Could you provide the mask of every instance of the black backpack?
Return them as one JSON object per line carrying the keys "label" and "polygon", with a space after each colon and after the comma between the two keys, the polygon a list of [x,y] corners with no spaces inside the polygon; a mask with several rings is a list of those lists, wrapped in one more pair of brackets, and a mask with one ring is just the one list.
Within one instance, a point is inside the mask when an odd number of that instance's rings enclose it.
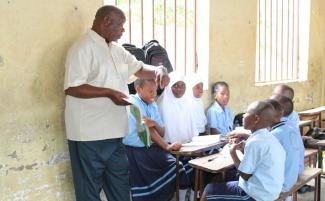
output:
{"label": "black backpack", "polygon": [[[145,63],[145,57],[144,52],[141,48],[137,48],[135,45],[127,43],[121,45],[131,54],[135,56],[137,60],[142,61]],[[129,84],[128,85],[129,93],[132,94],[136,94],[136,91],[134,86],[134,82],[133,82]]]}
{"label": "black backpack", "polygon": [[167,68],[167,70],[169,73],[173,71],[173,68],[169,59],[167,52],[165,48],[161,46],[157,40],[151,40],[143,46],[143,50],[145,55],[145,63],[148,64],[155,66],[163,65],[163,66]]}

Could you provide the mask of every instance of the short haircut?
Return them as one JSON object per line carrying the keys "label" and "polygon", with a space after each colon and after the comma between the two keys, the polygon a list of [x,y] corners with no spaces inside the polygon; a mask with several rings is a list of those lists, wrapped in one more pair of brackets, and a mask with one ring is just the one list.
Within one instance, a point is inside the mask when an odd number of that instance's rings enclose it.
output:
{"label": "short haircut", "polygon": [[149,79],[143,78],[139,78],[135,80],[134,85],[136,88],[138,86],[142,88],[146,82],[155,82],[155,79],[151,78]]}
{"label": "short haircut", "polygon": [[224,81],[219,81],[215,83],[214,83],[212,87],[212,94],[214,94],[219,91],[222,86],[224,86],[228,88],[229,90],[229,85]]}
{"label": "short haircut", "polygon": [[285,96],[281,96],[279,99],[279,103],[280,103],[283,109],[283,116],[287,117],[288,116],[293,112],[293,108],[294,106],[293,101],[289,98]]}
{"label": "short haircut", "polygon": [[284,84],[280,84],[280,85],[275,86],[278,87],[279,87],[282,92],[283,93],[279,95],[283,95],[289,97],[287,98],[293,99],[294,95],[294,91],[293,88],[292,88],[289,86]]}
{"label": "short haircut", "polygon": [[99,20],[104,18],[106,16],[111,16],[112,14],[116,14],[120,17],[124,18],[125,20],[125,16],[122,10],[117,7],[110,5],[106,5],[101,7],[97,10],[95,17],[95,20]]}
{"label": "short haircut", "polygon": [[280,103],[277,101],[273,99],[266,99],[265,101],[270,104],[272,105],[276,112],[277,111],[282,111],[283,109]]}
{"label": "short haircut", "polygon": [[275,111],[273,106],[269,103],[265,101],[254,101],[248,108],[248,112],[252,112],[259,116],[260,120],[264,127],[266,127],[270,126],[271,123],[275,114]]}

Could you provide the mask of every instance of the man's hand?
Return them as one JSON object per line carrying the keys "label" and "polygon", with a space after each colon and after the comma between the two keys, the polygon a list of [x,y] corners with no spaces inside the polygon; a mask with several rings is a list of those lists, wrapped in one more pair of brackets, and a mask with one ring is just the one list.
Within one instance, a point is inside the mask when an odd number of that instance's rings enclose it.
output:
{"label": "man's hand", "polygon": [[155,75],[156,83],[158,83],[160,87],[161,88],[162,88],[166,87],[169,83],[170,79],[168,75],[168,72],[166,68],[162,66],[157,66],[159,67],[156,67],[155,71]]}
{"label": "man's hand", "polygon": [[108,95],[108,99],[109,97],[116,105],[127,106],[125,105],[129,105],[131,104],[123,99],[125,99],[129,98],[128,97],[128,96],[123,93],[122,92],[111,89],[110,90]]}

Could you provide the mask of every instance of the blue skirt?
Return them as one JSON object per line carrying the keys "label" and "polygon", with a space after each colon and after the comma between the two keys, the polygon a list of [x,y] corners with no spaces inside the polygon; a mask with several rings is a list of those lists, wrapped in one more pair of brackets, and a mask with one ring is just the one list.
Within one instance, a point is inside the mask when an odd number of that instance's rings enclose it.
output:
{"label": "blue skirt", "polygon": [[[126,146],[126,152],[129,160],[130,178],[131,189],[132,197],[133,201],[167,201],[171,200],[175,192],[176,188],[176,161],[175,157],[168,153],[164,151],[157,145],[153,144],[150,148]],[[190,181],[182,164],[180,164],[180,189],[186,189],[190,187]]]}

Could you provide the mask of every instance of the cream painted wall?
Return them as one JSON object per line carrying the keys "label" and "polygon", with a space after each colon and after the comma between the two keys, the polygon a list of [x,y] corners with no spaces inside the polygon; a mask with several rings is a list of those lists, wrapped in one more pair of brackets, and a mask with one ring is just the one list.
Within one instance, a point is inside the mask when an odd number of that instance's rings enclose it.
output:
{"label": "cream painted wall", "polygon": [[0,164],[0,201],[26,200],[27,201],[74,200],[74,192],[71,177],[71,171],[64,129],[63,116],[64,100],[63,87],[64,65],[65,56],[68,48],[92,22],[94,14],[102,2],[98,0],[93,1],[83,0],[31,0],[27,1],[8,0],[0,2],[0,56],[4,62],[0,62]]}
{"label": "cream painted wall", "polygon": [[[59,0],[55,1],[37,0],[22,1],[12,0],[0,1],[0,56],[4,62],[0,62],[0,165],[0,195],[1,201],[23,200],[29,201],[42,200],[51,200],[70,201],[74,200],[71,172],[64,130],[63,114],[64,102],[63,86],[64,64],[66,52],[69,47],[91,23],[95,10],[103,3],[99,0],[92,1],[82,0]],[[210,84],[219,80],[226,80],[231,86],[231,106],[235,112],[243,111],[251,101],[269,96],[273,86],[255,87],[254,82],[256,15],[256,0],[211,0],[211,40],[209,80]],[[324,10],[325,4],[323,0],[312,0],[311,33],[309,72],[309,82],[289,84],[296,89],[296,109],[300,110],[325,103],[325,84],[323,80],[325,73],[325,14]],[[207,106],[211,101],[209,91],[204,95]]]}
{"label": "cream painted wall", "polygon": [[[211,2],[210,43],[210,58],[209,81],[210,85],[215,82],[221,80],[227,81],[230,85],[231,95],[231,99],[229,104],[233,109],[235,113],[245,110],[248,104],[255,100],[262,99],[269,97],[275,85],[265,86],[255,86],[254,81],[255,77],[255,60],[256,26],[257,0],[248,0],[244,1],[240,0],[216,0]],[[297,111],[325,104],[324,95],[324,81],[322,81],[324,76],[325,61],[324,52],[325,43],[324,38],[324,25],[325,17],[323,0],[311,0],[311,16],[310,47],[309,51],[310,57],[309,62],[308,81],[296,83],[289,83],[294,89],[296,93],[295,100],[295,108]],[[206,106],[211,102],[210,90],[204,94]]]}

